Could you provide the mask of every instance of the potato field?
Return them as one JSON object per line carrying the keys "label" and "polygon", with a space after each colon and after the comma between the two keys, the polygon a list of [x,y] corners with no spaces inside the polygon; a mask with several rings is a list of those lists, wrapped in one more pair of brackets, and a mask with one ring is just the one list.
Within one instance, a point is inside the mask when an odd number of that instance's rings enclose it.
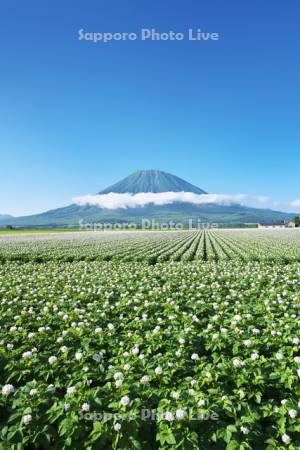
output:
{"label": "potato field", "polygon": [[0,236],[0,448],[4,450],[39,449],[202,449],[239,450],[254,449],[300,449],[300,231],[296,230],[220,230],[103,232]]}

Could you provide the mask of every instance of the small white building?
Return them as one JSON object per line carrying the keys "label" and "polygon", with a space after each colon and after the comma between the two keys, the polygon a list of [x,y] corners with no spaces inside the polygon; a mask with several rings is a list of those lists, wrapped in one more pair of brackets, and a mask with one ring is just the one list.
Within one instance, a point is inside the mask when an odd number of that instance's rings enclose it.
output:
{"label": "small white building", "polygon": [[264,222],[258,223],[258,228],[261,229],[282,229],[287,228],[287,226],[288,224],[283,221],[276,221],[272,222]]}
{"label": "small white building", "polygon": [[296,226],[296,225],[295,221],[291,221],[289,222],[285,225],[289,228],[295,228]]}

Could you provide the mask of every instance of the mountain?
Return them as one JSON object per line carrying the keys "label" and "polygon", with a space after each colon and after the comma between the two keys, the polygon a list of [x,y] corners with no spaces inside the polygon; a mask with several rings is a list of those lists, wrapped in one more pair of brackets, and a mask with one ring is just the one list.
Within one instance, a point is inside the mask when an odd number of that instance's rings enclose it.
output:
{"label": "mountain", "polygon": [[13,216],[5,214],[0,214],[0,220],[4,219],[8,219],[13,217]]}
{"label": "mountain", "polygon": [[[159,223],[172,221],[187,226],[190,219],[204,223],[214,223],[233,226],[238,226],[248,223],[255,223],[263,221],[279,221],[292,219],[295,215],[276,211],[247,207],[236,204],[226,205],[212,203],[197,205],[185,202],[175,202],[170,204],[159,205],[149,204],[143,207],[113,209],[106,209],[87,204],[83,206],[75,204],[45,212],[40,214],[16,218],[0,219],[0,226],[10,225],[24,227],[53,227],[78,226],[80,222],[97,224],[132,223],[141,224],[143,219],[154,220]],[[157,170],[144,170],[135,173],[98,193],[102,195],[112,192],[117,193],[129,193],[136,194],[142,192],[152,192],[156,193],[169,192],[191,192],[197,194],[205,194],[205,191],[176,176]]]}
{"label": "mountain", "polygon": [[132,193],[134,194],[144,192],[158,193],[167,192],[192,192],[198,194],[206,194],[205,191],[197,187],[174,175],[158,170],[142,170],[134,173],[113,185],[99,192],[99,194],[105,194],[113,192],[116,193]]}

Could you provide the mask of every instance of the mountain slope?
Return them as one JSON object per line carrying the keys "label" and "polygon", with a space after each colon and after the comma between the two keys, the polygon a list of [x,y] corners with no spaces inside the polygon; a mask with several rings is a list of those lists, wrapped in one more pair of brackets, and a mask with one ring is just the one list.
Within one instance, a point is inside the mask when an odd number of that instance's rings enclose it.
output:
{"label": "mountain slope", "polygon": [[119,182],[99,192],[99,194],[106,194],[111,192],[118,193],[131,193],[150,192],[154,193],[169,192],[192,192],[198,194],[205,194],[205,191],[197,187],[174,175],[162,171],[154,170],[144,170],[142,171],[138,171],[130,175]]}
{"label": "mountain slope", "polygon": [[291,220],[295,215],[270,210],[245,207],[238,205],[230,205],[230,206],[211,204],[201,205],[196,205],[181,202],[169,205],[157,206],[152,204],[145,207],[112,210],[104,209],[89,205],[81,206],[75,204],[65,207],[45,212],[41,214],[11,219],[7,222],[5,220],[0,222],[0,227],[8,223],[14,226],[37,227],[76,226],[80,225],[80,221],[86,224],[91,223],[95,224],[134,223],[140,225],[143,219],[152,220],[162,223],[172,221],[188,226],[189,220],[198,221],[205,223],[211,223],[224,224],[234,226],[239,226],[246,223],[255,223],[263,221]]}
{"label": "mountain slope", "polygon": [[8,219],[13,217],[13,216],[6,214],[0,214],[0,220],[4,219]]}

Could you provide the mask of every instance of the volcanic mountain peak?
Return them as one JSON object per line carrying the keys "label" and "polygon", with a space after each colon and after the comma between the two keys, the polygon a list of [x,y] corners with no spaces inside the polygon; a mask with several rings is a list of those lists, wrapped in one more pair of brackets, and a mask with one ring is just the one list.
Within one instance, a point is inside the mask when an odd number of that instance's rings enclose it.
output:
{"label": "volcanic mountain peak", "polygon": [[[4,219],[0,217],[0,228],[9,225],[15,226],[44,227],[70,226],[75,227],[82,223],[111,223],[130,223],[141,224],[144,219],[153,220],[165,223],[171,221],[179,222],[187,226],[190,219],[207,223],[218,223],[223,225],[238,226],[248,223],[257,223],[263,221],[271,222],[280,220],[291,221],[295,214],[291,214],[263,209],[257,209],[235,204],[221,204],[211,203],[195,204],[184,200],[162,204],[149,203],[141,207],[137,203],[130,207],[115,209],[111,209],[87,202],[83,204],[74,203],[68,206],[25,217],[12,218]],[[118,193],[122,194],[129,193],[135,194],[142,193],[172,193],[175,198],[181,197],[180,193],[207,194],[203,190],[171,174],[156,170],[146,170],[136,172],[98,194]],[[104,200],[111,197],[130,197],[132,196],[99,196]],[[133,196],[128,200],[134,200],[137,196]]]}
{"label": "volcanic mountain peak", "polygon": [[111,192],[118,193],[130,193],[134,194],[144,192],[158,193],[165,192],[192,192],[198,194],[205,194],[207,193],[203,190],[174,175],[158,170],[141,170],[134,173],[113,185],[98,193],[101,194],[106,194]]}

